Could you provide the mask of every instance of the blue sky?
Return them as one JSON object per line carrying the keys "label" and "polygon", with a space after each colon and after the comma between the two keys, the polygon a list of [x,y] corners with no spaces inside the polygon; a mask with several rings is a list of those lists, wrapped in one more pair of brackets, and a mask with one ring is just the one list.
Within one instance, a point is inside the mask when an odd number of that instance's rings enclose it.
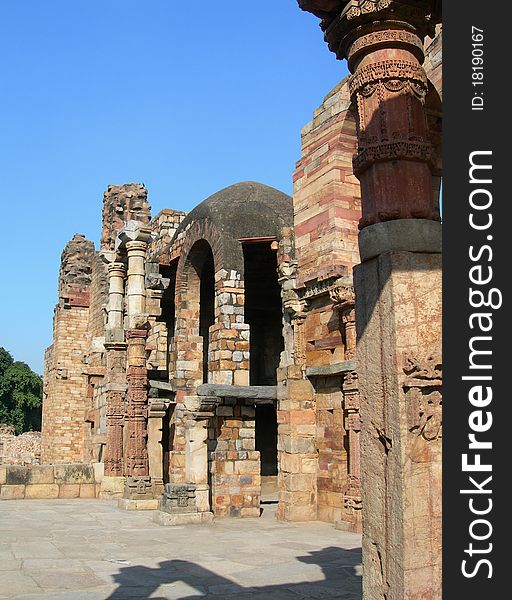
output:
{"label": "blue sky", "polygon": [[2,79],[0,90],[0,143],[2,228],[0,313],[2,317],[0,344],[42,374],[44,348],[51,343],[53,308],[57,300],[57,280],[61,250],[76,231],[99,243],[102,194],[109,183],[144,182],[155,214],[164,207],[188,210],[218,189],[242,180],[257,180],[291,193],[293,168],[300,155],[300,131],[329,90],[346,75],[346,64],[336,61],[323,42],[317,19],[299,10],[295,0],[271,0],[255,2],[196,0],[190,3],[159,0],[3,0],[0,4]]}

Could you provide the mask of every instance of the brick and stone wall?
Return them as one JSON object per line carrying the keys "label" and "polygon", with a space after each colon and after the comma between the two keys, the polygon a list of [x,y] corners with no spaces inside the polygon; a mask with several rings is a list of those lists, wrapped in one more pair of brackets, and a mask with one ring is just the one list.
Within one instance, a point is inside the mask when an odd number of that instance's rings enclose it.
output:
{"label": "brick and stone wall", "polygon": [[355,356],[355,330],[347,320],[345,312],[338,310],[337,291],[351,285],[352,269],[359,262],[358,245],[358,222],[361,215],[359,183],[353,173],[352,159],[356,151],[356,122],[346,79],[333,89],[315,112],[313,120],[302,130],[302,154],[294,174],[294,228],[290,241],[280,249],[279,257],[285,314],[284,327],[286,345],[279,372],[279,517],[286,520],[310,520],[319,519],[331,522],[342,520],[355,524],[354,512],[345,505],[349,483],[349,442],[345,424],[346,414],[341,372],[345,364]]}
{"label": "brick and stone wall", "polygon": [[302,129],[302,156],[298,163],[293,177],[294,185],[294,228],[296,255],[299,266],[297,278],[299,287],[310,281],[321,281],[329,277],[347,274],[359,260],[357,242],[357,222],[360,217],[360,194],[359,183],[353,173],[352,158],[356,149],[356,127],[355,116],[351,105],[348,84],[345,79],[329,93],[320,107],[315,111],[313,120]]}
{"label": "brick and stone wall", "polygon": [[59,282],[59,300],[54,313],[54,326],[52,351],[46,354],[45,375],[45,390],[42,415],[42,438],[41,461],[48,463],[67,461],[75,462],[84,460],[84,433],[89,427],[85,421],[85,414],[88,407],[87,396],[87,381],[83,371],[85,366],[84,360],[89,351],[88,336],[91,276],[95,252],[93,243],[87,240],[81,235],[77,234],[68,244],[62,254]]}
{"label": "brick and stone wall", "polygon": [[211,476],[211,491],[214,514],[218,517],[237,517],[260,516],[261,479],[260,472],[260,452],[255,450],[255,406],[246,406],[233,399],[225,399],[224,404],[217,407],[213,425],[209,431],[209,446],[214,449],[209,456]]}

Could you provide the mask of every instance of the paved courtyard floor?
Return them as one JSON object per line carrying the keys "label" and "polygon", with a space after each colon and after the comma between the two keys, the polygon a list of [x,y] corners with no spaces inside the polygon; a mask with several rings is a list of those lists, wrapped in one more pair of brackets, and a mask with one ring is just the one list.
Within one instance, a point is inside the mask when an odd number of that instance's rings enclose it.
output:
{"label": "paved courtyard floor", "polygon": [[118,509],[115,502],[92,500],[23,500],[0,502],[0,599],[106,600],[139,599],[234,600],[238,599],[273,600],[325,599],[361,600],[360,535],[338,531],[325,523],[285,524],[274,521],[275,505],[268,505],[260,519],[218,520],[210,525],[192,525],[176,527],[162,527],[152,522],[150,512],[128,512]]}

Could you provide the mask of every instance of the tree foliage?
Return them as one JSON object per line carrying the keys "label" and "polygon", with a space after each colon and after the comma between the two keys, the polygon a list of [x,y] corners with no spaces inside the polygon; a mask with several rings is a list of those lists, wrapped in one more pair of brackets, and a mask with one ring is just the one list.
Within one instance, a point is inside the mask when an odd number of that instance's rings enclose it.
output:
{"label": "tree foliage", "polygon": [[0,423],[14,426],[17,434],[31,430],[40,430],[43,382],[41,377],[30,369],[28,365],[20,361],[15,361],[8,351],[0,346]]}

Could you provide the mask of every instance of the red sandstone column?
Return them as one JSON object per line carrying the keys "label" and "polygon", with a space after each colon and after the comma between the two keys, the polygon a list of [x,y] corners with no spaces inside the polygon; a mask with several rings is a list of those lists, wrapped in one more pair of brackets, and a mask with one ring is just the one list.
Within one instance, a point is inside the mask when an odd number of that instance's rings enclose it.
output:
{"label": "red sandstone column", "polygon": [[350,90],[358,115],[358,151],[353,161],[354,171],[361,183],[362,215],[359,238],[361,264],[354,270],[356,299],[357,357],[361,406],[361,477],[363,508],[363,596],[365,600],[416,600],[441,598],[441,361],[441,234],[437,201],[432,192],[434,158],[423,107],[429,86],[423,67],[423,38],[432,32],[440,17],[440,2],[436,0],[298,0],[301,7],[321,17],[326,40],[338,59],[348,59],[351,72]]}
{"label": "red sandstone column", "polygon": [[148,383],[145,362],[145,345],[148,331],[140,329],[128,329],[126,333],[128,352],[127,383],[128,383],[127,396],[128,405],[127,410],[127,444],[126,475],[131,476],[148,476],[148,457],[146,444],[147,438],[147,389]]}

